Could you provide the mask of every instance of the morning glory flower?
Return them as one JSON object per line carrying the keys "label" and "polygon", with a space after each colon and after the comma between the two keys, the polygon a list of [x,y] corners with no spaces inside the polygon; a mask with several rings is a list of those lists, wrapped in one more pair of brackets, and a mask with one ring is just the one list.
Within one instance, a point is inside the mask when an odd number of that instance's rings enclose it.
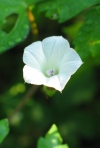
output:
{"label": "morning glory flower", "polygon": [[24,49],[23,60],[24,63],[26,64],[23,69],[23,75],[25,82],[32,84],[39,85],[45,85],[45,86],[54,88],[57,90],[62,91],[67,83],[71,77],[71,75],[75,73],[76,71],[82,64],[83,63],[77,52],[73,49],[70,46],[67,40],[65,39],[61,36],[53,36],[51,37],[46,38],[41,42],[42,41],[37,41],[28,46]]}

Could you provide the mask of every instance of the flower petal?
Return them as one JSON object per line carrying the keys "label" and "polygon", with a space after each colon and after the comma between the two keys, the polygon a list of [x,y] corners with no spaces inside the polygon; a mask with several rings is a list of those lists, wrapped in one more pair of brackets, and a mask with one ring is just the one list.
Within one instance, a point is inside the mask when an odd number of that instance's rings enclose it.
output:
{"label": "flower petal", "polygon": [[[83,63],[81,59],[77,53],[74,49],[70,48],[69,44],[67,40],[60,36],[52,36],[54,37],[49,37],[43,40],[42,43],[39,41],[32,44],[25,48],[23,58],[24,63],[26,64],[23,69],[23,75],[25,82],[38,85],[43,85],[54,88],[60,91],[62,91],[70,78],[72,74],[74,74],[76,71],[82,64]],[[48,73],[50,77],[46,77],[48,76]],[[54,71],[51,71],[52,70]],[[51,73],[52,72],[54,73]]]}
{"label": "flower petal", "polygon": [[70,78],[70,76],[63,74],[58,74],[60,75],[56,75],[49,78],[46,78],[46,81],[44,85],[50,87],[55,88],[55,89],[60,91],[61,92]]}
{"label": "flower petal", "polygon": [[25,48],[23,58],[23,62],[28,65],[34,68],[42,69],[41,68],[44,63],[45,63],[46,59],[42,49],[42,43],[40,41],[36,41],[38,42],[33,43]]}
{"label": "flower petal", "polygon": [[49,78],[44,76],[42,72],[38,70],[27,65],[25,65],[23,69],[23,75],[25,82],[32,84],[39,85],[43,85],[54,88],[57,90],[62,91],[65,85],[70,78],[71,77],[67,77],[67,76],[62,74],[53,76]]}
{"label": "flower petal", "polygon": [[71,76],[66,74],[60,74],[58,75],[61,88],[60,92],[61,91],[62,91],[69,80]]}
{"label": "flower petal", "polygon": [[53,37],[49,37],[45,39],[42,41],[43,49],[44,53],[47,58],[51,63],[51,65],[53,64],[57,64],[55,65],[59,64],[59,62],[62,58],[64,55],[66,51],[67,53],[70,47],[68,41],[61,36],[51,36]]}
{"label": "flower petal", "polygon": [[78,54],[74,49],[70,48],[69,52],[67,53],[65,53],[65,55],[61,61],[60,66],[59,73],[66,73],[67,75],[71,75],[75,73],[76,71],[83,63],[81,59]]}
{"label": "flower petal", "polygon": [[45,79],[46,79],[42,72],[39,70],[31,67],[27,65],[25,65],[23,69],[23,75],[25,82],[32,84],[41,85],[45,83]]}
{"label": "flower petal", "polygon": [[49,78],[46,78],[45,84],[43,85],[54,88],[57,90],[61,91],[62,90],[61,87],[60,82],[58,76],[59,75],[56,75]]}

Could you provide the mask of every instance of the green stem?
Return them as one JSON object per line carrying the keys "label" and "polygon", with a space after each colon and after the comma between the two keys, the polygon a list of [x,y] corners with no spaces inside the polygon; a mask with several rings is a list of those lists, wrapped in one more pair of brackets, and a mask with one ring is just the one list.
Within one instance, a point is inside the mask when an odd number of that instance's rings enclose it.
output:
{"label": "green stem", "polygon": [[21,101],[15,109],[10,115],[8,118],[9,122],[12,120],[13,116],[21,110],[24,106],[28,100],[29,99],[30,99],[33,94],[36,94],[34,93],[38,90],[39,86],[37,85],[32,85],[28,91],[22,99]]}

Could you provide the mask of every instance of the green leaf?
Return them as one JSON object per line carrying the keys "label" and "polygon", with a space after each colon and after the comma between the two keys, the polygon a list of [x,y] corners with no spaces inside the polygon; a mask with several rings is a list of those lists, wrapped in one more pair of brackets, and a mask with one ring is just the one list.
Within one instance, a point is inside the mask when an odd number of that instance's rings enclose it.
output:
{"label": "green leaf", "polygon": [[71,38],[74,39],[80,27],[81,27],[83,23],[84,22],[79,20],[77,21],[71,25],[69,26],[63,27],[62,31],[65,33],[63,34],[65,34]]}
{"label": "green leaf", "polygon": [[38,141],[38,148],[67,148],[69,147],[65,144],[66,145],[62,145],[62,141],[63,141],[61,136],[58,131],[58,129],[54,123],[52,126],[45,136],[45,138],[40,137]]}
{"label": "green leaf", "polygon": [[44,139],[45,138],[40,137],[38,141],[38,148],[52,148],[49,146],[51,146],[49,142]]}
{"label": "green leaf", "polygon": [[96,6],[90,10],[86,13],[84,22],[83,26],[79,29],[78,33],[74,42],[75,44],[75,48],[83,59],[85,59],[90,56],[95,57],[99,55],[100,55],[100,6]]}
{"label": "green leaf", "polygon": [[32,5],[36,3],[42,1],[40,0],[22,0],[29,5]]}
{"label": "green leaf", "polygon": [[52,1],[54,0],[47,0],[49,1],[44,1],[39,4],[38,8],[40,12],[45,12],[45,14],[46,16],[55,20],[58,20],[60,23],[65,21],[75,16],[81,12],[85,9],[95,4],[100,3],[100,1],[98,0],[83,0],[79,1],[75,0],[58,0]]}
{"label": "green leaf", "polygon": [[[47,134],[46,134],[45,138],[52,143],[52,141],[54,140],[55,145],[58,145],[58,144],[62,143],[63,140],[62,139],[61,135],[59,134],[58,129],[54,123],[48,132],[47,132]],[[52,139],[54,139],[52,140]]]}
{"label": "green leaf", "polygon": [[42,90],[44,93],[45,94],[50,97],[52,97],[56,92],[57,91],[53,88],[48,87],[44,86],[43,86]]}
{"label": "green leaf", "polygon": [[64,144],[65,145],[61,145],[54,147],[57,148],[69,148],[68,145]]}
{"label": "green leaf", "polygon": [[24,1],[20,0],[16,1],[17,0],[8,1],[10,0],[0,0],[0,53],[4,52],[5,51],[10,48],[11,48],[20,42],[25,39],[29,31],[29,24],[27,16],[27,5]]}
{"label": "green leaf", "polygon": [[2,119],[4,120],[0,120],[0,144],[8,134],[9,132],[9,124],[7,119]]}

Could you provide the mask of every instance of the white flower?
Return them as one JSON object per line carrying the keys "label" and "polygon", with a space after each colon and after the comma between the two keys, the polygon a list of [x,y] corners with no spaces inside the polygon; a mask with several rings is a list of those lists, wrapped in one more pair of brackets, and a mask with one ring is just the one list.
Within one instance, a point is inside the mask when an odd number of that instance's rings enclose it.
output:
{"label": "white flower", "polygon": [[35,42],[25,48],[23,58],[23,62],[26,64],[23,69],[23,75],[25,82],[32,84],[40,85],[44,84],[43,85],[54,88],[60,91],[62,91],[70,78],[72,74],[74,74],[76,71],[82,64],[83,63],[81,59],[77,53],[74,49],[70,48],[68,41],[61,36],[54,36],[44,39],[42,42],[40,41]]}

